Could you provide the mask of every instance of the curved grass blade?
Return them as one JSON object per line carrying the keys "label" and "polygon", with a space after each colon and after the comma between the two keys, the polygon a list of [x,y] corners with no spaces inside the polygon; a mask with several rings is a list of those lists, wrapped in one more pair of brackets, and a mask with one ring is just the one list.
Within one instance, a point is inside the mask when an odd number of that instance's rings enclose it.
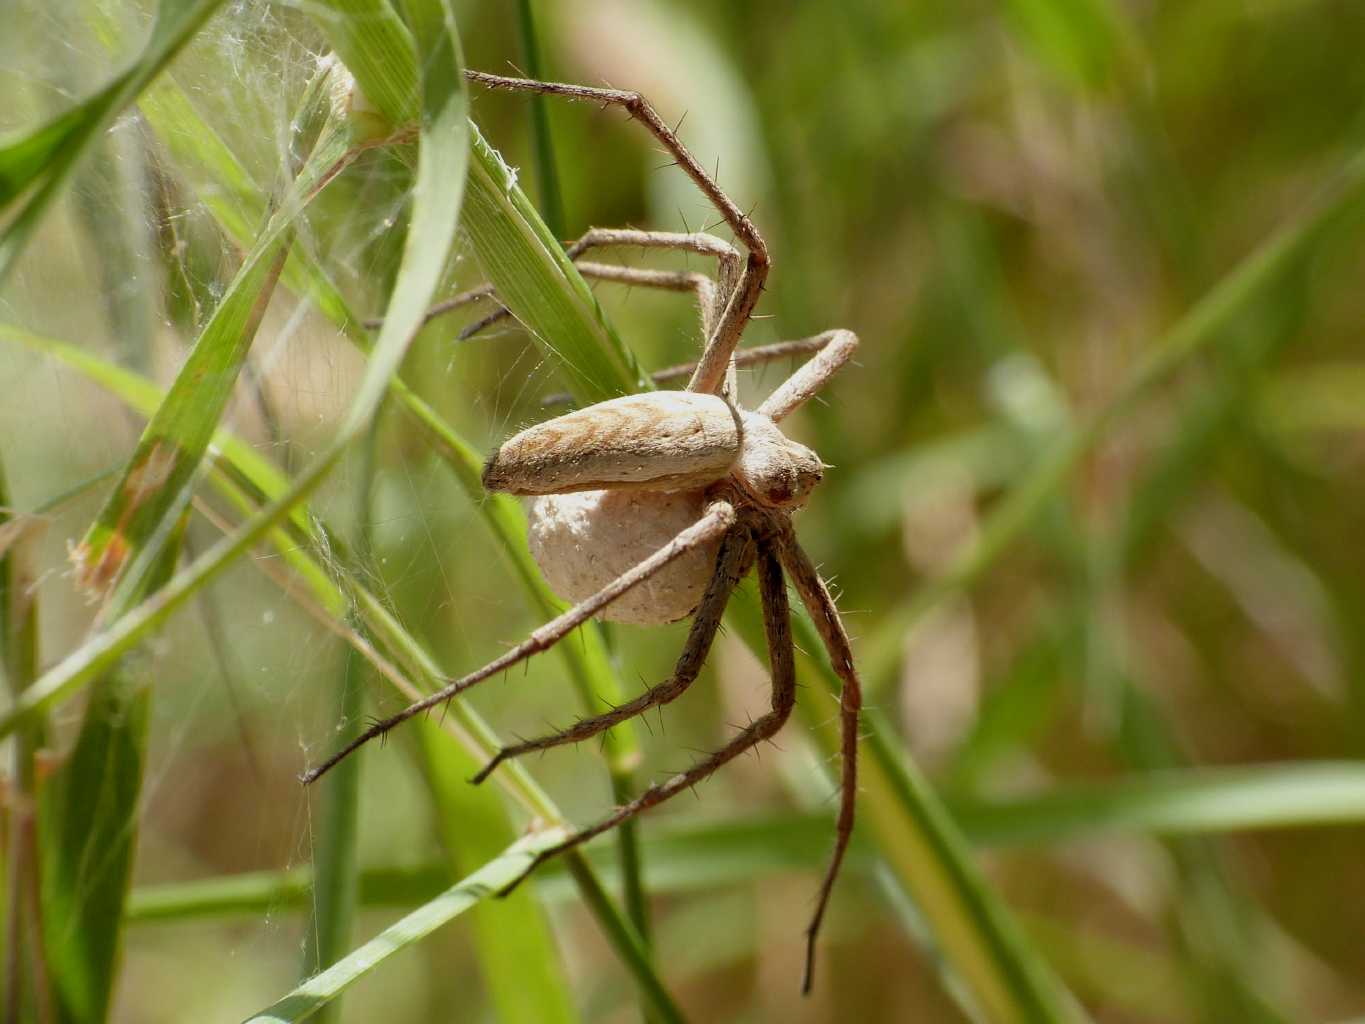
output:
{"label": "curved grass blade", "polygon": [[[294,222],[321,188],[334,177],[352,154],[349,132],[343,123],[332,121],[314,148],[312,139],[302,139],[303,147],[313,152],[294,181],[282,205],[261,234],[196,342],[165,398],[146,427],[124,473],[72,557],[76,563],[78,585],[103,592],[142,551],[195,474],[233,390],[291,244]],[[324,73],[314,79],[302,108],[302,123],[315,123],[328,99]]]}
{"label": "curved grass blade", "polygon": [[[521,886],[496,904],[482,903],[472,909],[473,925],[486,982],[498,1021],[510,1024],[567,1024],[578,1019],[541,902],[539,887]],[[446,848],[449,873],[458,877],[493,857],[517,837],[501,799],[494,790],[467,784],[482,763],[471,753],[448,742],[432,722],[422,721],[418,730],[425,776],[434,793],[439,832]]]}
{"label": "curved grass blade", "polygon": [[[408,634],[384,604],[352,574],[343,585],[314,558],[311,533],[301,533],[297,539],[275,530],[270,536],[277,551],[302,577],[314,599],[334,618],[342,618],[352,603],[368,628],[394,655],[418,683],[405,681],[400,691],[407,700],[443,685],[447,677],[425,649]],[[222,431],[215,442],[224,458],[214,466],[225,471],[214,475],[215,482],[248,513],[257,508],[240,490],[237,480],[266,481],[257,491],[270,499],[285,491],[288,482],[268,463],[255,467],[259,454],[232,435]],[[643,946],[609,901],[599,901],[590,907],[602,920],[607,935],[617,946],[617,953],[650,999],[653,1010],[667,1020],[681,1019],[676,1007],[643,955]],[[126,370],[100,363],[71,346],[15,331],[16,339],[58,356],[140,408],[156,408],[156,387]],[[562,814],[519,763],[510,763],[492,780],[536,817],[549,822],[564,822]],[[481,764],[501,745],[495,733],[465,701],[452,704],[446,722],[460,733],[471,756]],[[332,551],[331,566],[345,562],[345,553],[335,540],[329,540]],[[516,902],[498,911],[505,917],[516,913]],[[234,463],[240,457],[253,469],[250,475]],[[431,726],[429,721],[415,723],[420,731]],[[473,459],[470,473],[477,474],[478,459]],[[595,893],[601,888],[588,879]]]}
{"label": "curved grass blade", "polygon": [[[532,140],[540,205],[540,213],[552,236],[563,238],[567,230],[563,202],[556,165],[545,96],[533,94],[527,98],[530,110]],[[517,17],[526,74],[532,79],[545,80],[531,0],[517,0]]]}
{"label": "curved grass blade", "polygon": [[422,137],[411,223],[387,318],[355,397],[337,435],[318,458],[295,479],[288,489],[235,533],[219,542],[178,574],[160,591],[84,643],[36,682],[0,719],[0,735],[6,735],[32,716],[90,682],[135,643],[149,634],[201,587],[212,580],[290,514],[294,506],[312,492],[364,428],[386,390],[422,320],[452,244],[462,193],[463,172],[467,161],[465,94],[453,24],[445,10],[432,19],[427,11],[424,63]]}
{"label": "curved grass blade", "polygon": [[[123,108],[130,104],[216,10],[222,0],[161,0],[147,45],[134,63],[93,96],[21,138],[0,145],[0,213],[10,215],[0,235],[0,281],[4,280],[31,234],[83,154]],[[11,206],[26,193],[27,199],[16,213]]]}
{"label": "curved grass blade", "polygon": [[326,970],[305,982],[279,1001],[248,1019],[248,1024],[284,1024],[307,1019],[349,987],[394,954],[424,938],[516,879],[538,853],[568,835],[563,829],[549,829],[517,841],[499,856],[436,898],[406,916]]}
{"label": "curved grass blade", "polygon": [[[993,848],[1086,840],[1105,835],[1172,836],[1358,825],[1365,820],[1365,764],[1343,761],[1162,772],[1104,783],[1064,783],[1033,796],[1003,800],[948,800],[948,810],[972,845]],[[643,845],[651,865],[651,882],[658,892],[678,892],[743,883],[762,873],[817,870],[824,865],[829,845],[829,816],[821,812],[791,812],[761,816],[716,820],[664,819],[648,830]],[[256,915],[274,908],[306,908],[311,877],[306,867],[276,872],[254,872],[197,881],[146,886],[135,890],[127,910],[132,921],[190,920],[226,915]],[[413,905],[439,892],[449,875],[444,863],[362,871],[360,890],[362,904],[375,907]],[[855,835],[849,865],[855,871],[870,871],[877,862],[872,840]],[[552,861],[543,868],[545,891],[554,895],[562,889],[564,866]],[[607,873],[611,866],[601,846],[591,848],[589,859]]]}
{"label": "curved grass blade", "polygon": [[413,35],[388,0],[324,0],[310,11],[336,53],[363,88],[363,101],[353,103],[353,110],[362,106],[373,107],[387,122],[380,133],[386,134],[394,128],[413,122],[419,116],[419,76]]}

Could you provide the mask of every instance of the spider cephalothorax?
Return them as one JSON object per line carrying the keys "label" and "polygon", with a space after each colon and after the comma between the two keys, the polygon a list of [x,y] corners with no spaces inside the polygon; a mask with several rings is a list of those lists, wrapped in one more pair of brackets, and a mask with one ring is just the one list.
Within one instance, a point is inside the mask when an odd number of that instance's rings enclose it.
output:
{"label": "spider cephalothorax", "polygon": [[[795,672],[787,593],[789,580],[814,622],[841,682],[841,795],[835,847],[808,931],[805,989],[812,981],[814,941],[853,828],[860,687],[846,633],[826,586],[795,538],[790,513],[804,504],[826,468],[812,450],[785,437],[777,424],[812,397],[850,357],[858,341],[848,330],[832,330],[811,339],[736,352],[769,270],[767,248],[753,223],[725,195],[639,94],[470,73],[471,80],[495,88],[524,90],[621,106],[647,127],[716,207],[748,254],[709,234],[593,229],[568,249],[582,273],[596,279],[696,293],[701,308],[703,351],[696,365],[659,372],[656,380],[689,376],[686,389],[624,396],[578,410],[526,429],[501,445],[489,458],[482,477],[486,489],[531,497],[530,545],[552,588],[578,603],[501,657],[363,732],[353,743],[304,776],[311,782],[358,746],[557,642],[594,615],[647,625],[693,618],[686,643],[670,678],[616,708],[549,735],[502,748],[474,779],[481,782],[506,759],[587,738],[679,697],[699,675],[734,587],[752,570],[759,581],[773,687],[771,708],[724,746],[541,855],[530,868],[690,788],[730,760],[776,734],[795,704]],[[716,280],[700,274],[639,269],[582,261],[581,253],[603,245],[682,249],[716,258]],[[734,367],[796,353],[812,357],[751,412],[735,405]],[[493,295],[487,286],[465,293],[448,307]],[[507,315],[501,307],[478,322],[468,334]]]}

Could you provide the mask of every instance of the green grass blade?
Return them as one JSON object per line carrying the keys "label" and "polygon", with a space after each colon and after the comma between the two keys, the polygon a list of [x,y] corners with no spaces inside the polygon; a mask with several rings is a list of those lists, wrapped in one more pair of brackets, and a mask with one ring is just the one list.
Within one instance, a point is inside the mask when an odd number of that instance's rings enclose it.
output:
{"label": "green grass blade", "polygon": [[225,538],[174,577],[162,590],[85,642],[40,679],[0,718],[0,735],[5,735],[36,714],[89,683],[134,644],[148,635],[197,591],[232,564],[281,521],[321,482],[374,412],[419,325],[439,278],[453,238],[462,192],[460,188],[467,157],[465,94],[452,22],[439,16],[422,43],[432,48],[424,62],[422,143],[415,191],[412,222],[385,324],[349,411],[336,437],[319,457],[297,477],[288,489],[234,534]]}
{"label": "green grass blade", "polygon": [[[338,122],[325,132],[314,149],[309,140],[302,143],[313,152],[279,210],[261,234],[192,349],[169,392],[146,427],[122,477],[74,553],[80,585],[103,591],[140,554],[196,471],[232,393],[290,247],[294,223],[320,189],[346,161],[351,147],[347,127]],[[327,98],[324,75],[320,75],[305,100],[303,116],[310,121]]]}
{"label": "green grass blade", "polygon": [[[10,215],[0,233],[0,283],[6,278],[31,234],[91,143],[101,135],[118,113],[128,106],[195,33],[220,4],[222,0],[161,0],[147,45],[132,66],[91,97],[22,138],[0,146],[0,213]],[[12,204],[27,196],[16,213]]]}
{"label": "green grass blade", "polygon": [[[1107,835],[1178,836],[1358,825],[1365,820],[1365,765],[1346,761],[1157,772],[1103,783],[1065,783],[1031,796],[997,800],[954,799],[946,802],[950,814],[972,845],[989,848],[1081,841]],[[781,871],[815,871],[824,865],[829,851],[830,815],[820,812],[789,812],[758,817],[662,820],[649,830],[643,844],[651,866],[651,883],[658,892],[679,892],[736,884]],[[302,868],[279,872],[255,872],[190,882],[154,885],[134,890],[128,915],[135,921],[185,920],[223,915],[256,915],[280,907],[307,908],[310,873]],[[439,892],[449,874],[442,863],[366,870],[360,881],[361,901],[369,907],[413,905]],[[848,863],[852,872],[869,871],[877,862],[872,838],[856,834]],[[543,870],[543,889],[552,894],[571,894],[563,884],[564,866],[551,861]],[[590,848],[590,860],[610,872],[608,850],[600,845]]]}
{"label": "green grass blade", "polygon": [[[557,1024],[578,1019],[536,888],[526,884],[499,902],[478,904],[472,911],[476,948],[498,1021],[510,1024]],[[472,754],[448,742],[432,722],[422,721],[418,730],[425,774],[434,794],[440,832],[453,874],[458,878],[494,856],[517,837],[500,798],[491,788],[470,786],[468,781],[481,764]]]}
{"label": "green grass blade", "polygon": [[[538,94],[533,94],[527,98],[530,110],[532,139],[540,204],[539,211],[553,237],[564,238],[567,230],[563,203],[550,129],[547,98]],[[548,78],[543,68],[531,0],[517,0],[517,14],[525,71],[529,78],[542,81]]]}
{"label": "green grass blade", "polygon": [[568,391],[583,405],[653,387],[649,379],[610,324],[584,280],[518,186],[515,173],[475,129],[464,223],[488,279],[497,288],[498,296],[563,373]]}
{"label": "green grass blade", "polygon": [[[41,943],[33,940],[39,934],[39,850],[35,816],[37,777],[35,757],[47,742],[47,721],[39,716],[16,736],[13,748],[14,807],[9,816],[3,862],[5,867],[3,1001],[0,1006],[7,1019],[21,1019],[54,1002],[44,959],[38,952]],[[9,528],[9,538],[0,551],[0,670],[12,698],[17,700],[38,674],[38,607],[31,588],[30,554],[18,515],[14,513],[4,466],[0,460],[0,531]]]}
{"label": "green grass blade", "polygon": [[363,87],[363,101],[377,110],[387,122],[384,134],[393,128],[410,123],[417,118],[419,103],[418,73],[413,36],[389,0],[325,0],[312,10],[313,17],[342,61]]}
{"label": "green grass blade", "polygon": [[952,802],[953,815],[975,842],[991,845],[1049,842],[1116,832],[1174,836],[1261,829],[1350,824],[1365,819],[1365,767],[1345,761],[1312,764],[1159,771],[1108,782],[1065,785],[1032,797],[1005,800]]}
{"label": "green grass blade", "polygon": [[283,1024],[307,1019],[349,987],[393,955],[426,937],[514,880],[531,862],[536,854],[564,837],[563,830],[550,829],[519,840],[501,854],[433,900],[403,918],[326,970],[310,979],[277,1002],[248,1019],[249,1024]]}

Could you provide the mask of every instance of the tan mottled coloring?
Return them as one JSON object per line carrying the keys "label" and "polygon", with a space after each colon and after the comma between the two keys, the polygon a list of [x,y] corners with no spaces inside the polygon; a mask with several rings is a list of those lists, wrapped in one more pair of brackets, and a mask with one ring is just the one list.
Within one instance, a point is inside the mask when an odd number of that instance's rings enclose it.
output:
{"label": "tan mottled coloring", "polygon": [[482,479],[486,489],[521,495],[539,495],[606,488],[678,491],[700,489],[725,477],[740,451],[738,415],[724,400],[714,395],[671,391],[632,395],[603,402],[528,428],[502,444],[486,462]]}

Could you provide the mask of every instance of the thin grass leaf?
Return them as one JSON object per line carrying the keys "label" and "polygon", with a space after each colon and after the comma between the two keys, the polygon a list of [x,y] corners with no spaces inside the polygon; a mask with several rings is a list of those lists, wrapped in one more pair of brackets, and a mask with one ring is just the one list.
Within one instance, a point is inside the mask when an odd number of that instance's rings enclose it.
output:
{"label": "thin grass leaf", "polygon": [[582,406],[652,387],[652,382],[610,324],[592,292],[517,184],[517,175],[474,128],[468,197],[464,222],[480,263],[503,303],[563,372],[567,389]]}
{"label": "thin grass leaf", "polygon": [[[496,903],[481,903],[472,910],[476,948],[496,1016],[501,1023],[554,1024],[579,1020],[545,915],[538,886],[525,885]],[[477,864],[487,861],[517,837],[495,790],[470,785],[468,780],[482,764],[472,754],[448,742],[432,722],[420,721],[418,733],[425,776],[433,791],[439,831],[447,853],[446,869],[456,877],[469,873]]]}
{"label": "thin grass leaf", "polygon": [[[314,839],[312,857],[315,875],[310,920],[306,936],[302,975],[306,979],[339,959],[350,946],[357,896],[360,786],[364,759],[353,757],[329,774],[320,787],[320,825]],[[369,667],[353,646],[347,652],[335,688],[336,743],[349,743],[362,729]],[[356,485],[357,521],[359,525],[358,547],[362,560],[371,558],[372,501],[377,435],[381,418],[377,415],[366,438],[361,468]],[[319,1012],[323,1021],[340,1019],[340,1006],[334,1003]],[[356,621],[351,628],[363,628]]]}
{"label": "thin grass leaf", "polygon": [[[1106,782],[1061,784],[1030,796],[996,800],[957,798],[946,801],[950,815],[973,845],[990,848],[1077,842],[1104,836],[1182,836],[1358,825],[1365,821],[1365,765],[1345,761],[1167,771]],[[651,886],[658,892],[671,893],[736,884],[782,871],[815,871],[824,865],[829,850],[829,817],[824,812],[785,812],[756,817],[663,819],[647,831],[642,844],[651,866]],[[249,916],[287,907],[306,909],[311,879],[307,868],[275,872],[254,872],[189,882],[152,885],[135,889],[127,911],[133,921],[187,920],[228,914]],[[360,877],[360,899],[368,907],[413,905],[440,891],[449,875],[445,864],[366,869]],[[869,872],[878,862],[872,839],[859,833],[851,846],[849,866],[855,872]],[[564,865],[551,861],[537,876],[547,894],[568,899]],[[610,879],[611,865],[607,850],[600,844],[589,848],[589,858]]]}
{"label": "thin grass leaf", "polygon": [[363,87],[363,94],[353,101],[353,108],[373,107],[388,120],[388,130],[413,122],[419,114],[419,77],[413,36],[389,0],[324,0],[310,12],[339,57]]}
{"label": "thin grass leaf", "polygon": [[[14,805],[9,817],[5,849],[3,1003],[0,1007],[8,1021],[47,1011],[54,1000],[40,940],[39,851],[34,813],[37,783],[35,755],[46,745],[47,723],[41,716],[17,734],[13,747]],[[0,668],[12,699],[17,699],[38,674],[38,609],[31,588],[28,548],[19,527],[25,520],[14,512],[3,464],[0,460],[0,530],[10,527],[11,541],[0,554]]]}
{"label": "thin grass leaf", "polygon": [[[108,588],[131,560],[138,558],[184,488],[190,484],[228,402],[291,245],[294,224],[309,202],[345,163],[351,150],[349,129],[339,120],[323,133],[315,148],[307,138],[302,144],[312,152],[277,213],[263,231],[198,339],[167,395],[145,429],[123,475],[73,555],[78,568],[78,585],[98,591]],[[327,98],[324,75],[318,75],[304,101],[303,120],[314,120]]]}
{"label": "thin grass leaf", "polygon": [[1239,831],[1353,824],[1365,820],[1365,766],[1349,762],[1318,763],[1156,771],[1107,782],[1066,784],[1031,797],[987,801],[953,800],[950,805],[954,816],[974,842],[989,845],[1056,842],[1111,833],[1136,833],[1166,836],[1210,834]]}
{"label": "thin grass leaf", "polygon": [[5,735],[52,704],[88,684],[124,652],[155,629],[199,589],[231,565],[282,520],[320,483],[372,416],[419,325],[441,274],[454,234],[467,155],[465,96],[453,23],[447,11],[425,11],[424,62],[422,140],[414,198],[412,223],[385,324],[350,408],[338,432],[320,456],[301,473],[284,493],[240,528],[182,570],[161,591],[82,644],[35,683],[0,719],[0,735]]}
{"label": "thin grass leaf", "polygon": [[[321,785],[320,827],[311,856],[315,873],[310,927],[306,942],[302,976],[306,979],[340,959],[351,944],[351,936],[358,898],[358,854],[360,786],[364,760],[356,757],[338,766]],[[336,682],[335,700],[336,742],[346,744],[359,734],[363,722],[369,667],[360,652],[353,646],[347,651],[342,674]],[[362,462],[356,485],[357,550],[361,561],[368,564],[373,560],[373,499],[378,438],[383,416],[377,413],[364,440]],[[335,1002],[319,1012],[320,1021],[340,1020],[341,1006]],[[364,627],[352,616],[352,628],[358,630]]]}
{"label": "thin grass leaf", "polygon": [[531,863],[537,853],[550,847],[566,835],[563,830],[549,829],[517,841],[500,855],[438,897],[403,918],[326,970],[305,982],[280,1000],[248,1019],[248,1024],[284,1024],[308,1019],[348,987],[369,973],[394,954],[418,942],[511,882]]}
{"label": "thin grass leaf", "polygon": [[[0,283],[8,276],[26,242],[89,146],[167,64],[219,6],[222,0],[161,0],[146,47],[132,65],[94,95],[25,136],[0,145],[0,213],[9,215],[0,236]],[[13,204],[28,196],[15,213]]]}
{"label": "thin grass leaf", "polygon": [[[550,128],[547,97],[535,93],[527,98],[530,110],[532,139],[539,199],[539,212],[553,237],[563,238],[567,230],[563,203]],[[543,81],[549,79],[543,69],[532,4],[531,0],[517,0],[517,17],[526,75],[531,79]]]}

